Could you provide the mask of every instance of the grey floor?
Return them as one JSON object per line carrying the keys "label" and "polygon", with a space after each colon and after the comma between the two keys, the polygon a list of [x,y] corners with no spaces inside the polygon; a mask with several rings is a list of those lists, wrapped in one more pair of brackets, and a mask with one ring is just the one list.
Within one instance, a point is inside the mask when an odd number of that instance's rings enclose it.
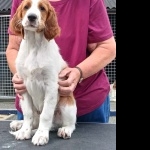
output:
{"label": "grey floor", "polygon": [[[2,109],[6,109],[4,110],[9,109],[15,109],[14,102],[12,101],[8,101],[0,100],[0,111]],[[110,107],[111,105],[111,111],[116,111],[116,101],[111,101],[110,105],[111,103]],[[111,116],[109,122],[110,123],[115,123],[116,125],[116,116]],[[11,116],[11,120],[12,120],[16,119],[16,115],[15,114],[12,118]]]}

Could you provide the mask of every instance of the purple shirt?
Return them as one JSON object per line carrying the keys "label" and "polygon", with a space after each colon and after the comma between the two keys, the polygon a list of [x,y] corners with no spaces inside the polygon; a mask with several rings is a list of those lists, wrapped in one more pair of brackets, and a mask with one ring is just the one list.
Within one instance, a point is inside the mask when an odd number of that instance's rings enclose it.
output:
{"label": "purple shirt", "polygon": [[[51,2],[51,4],[55,9],[57,13],[59,25],[61,28],[61,36],[56,38],[56,43],[59,45],[61,54],[70,67],[74,67],[84,60],[88,56],[87,49],[87,43],[94,43],[103,41],[113,36],[113,34],[108,17],[106,8],[104,4],[103,0],[63,0],[55,2]],[[79,84],[77,86],[74,92],[77,104],[77,115],[80,116],[88,113],[99,107],[104,101],[106,97],[109,93],[110,88],[108,79],[103,69],[101,71],[84,80]],[[11,17],[14,14],[21,1],[22,0],[13,0],[11,12]],[[20,110],[18,103],[18,97],[16,100],[16,108]]]}

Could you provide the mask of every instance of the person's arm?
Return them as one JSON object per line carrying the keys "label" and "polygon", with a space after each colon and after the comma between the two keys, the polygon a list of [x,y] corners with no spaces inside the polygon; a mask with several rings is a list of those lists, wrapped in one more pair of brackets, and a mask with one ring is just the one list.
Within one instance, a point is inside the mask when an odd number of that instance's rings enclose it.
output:
{"label": "person's arm", "polygon": [[[82,71],[82,76],[84,79],[96,73],[102,69],[112,61],[116,56],[116,43],[114,37],[112,37],[102,42],[88,44],[88,48],[91,53],[91,55],[84,60],[84,61],[77,65]],[[68,79],[63,81],[59,81],[59,90],[62,96],[69,95],[73,92],[77,85],[80,78],[80,71],[75,68],[67,68],[63,70],[62,70],[59,76],[60,78],[64,78],[66,75],[68,78]]]}
{"label": "person's arm", "polygon": [[[17,56],[20,45],[21,40],[22,38],[18,36],[12,34],[13,31],[10,30],[10,26],[8,29],[9,38],[9,42],[6,50],[6,54],[8,65],[10,69],[10,70],[14,75],[16,72],[15,65],[15,61]],[[11,13],[10,18],[11,20],[14,15],[17,9],[22,1],[23,0],[12,0]]]}
{"label": "person's arm", "polygon": [[[89,77],[102,69],[107,65],[115,58],[116,54],[116,44],[115,40],[113,36],[113,32],[110,23],[106,8],[104,4],[103,0],[91,0],[90,8],[89,13],[88,37],[87,35],[88,42],[88,48],[91,53],[89,57],[88,57],[79,64],[77,65],[82,71],[82,77],[85,78]],[[73,92],[80,78],[80,71],[75,68],[65,68],[60,74],[60,78],[67,76],[68,78],[67,80],[61,81],[59,83],[59,89],[61,94],[64,95],[71,94],[69,93]]]}
{"label": "person's arm", "polygon": [[8,64],[9,67],[11,72],[13,73],[11,74],[15,74],[16,73],[15,62],[18,52],[20,45],[21,39],[22,38],[14,35],[9,35],[9,41],[6,51],[6,56]]}
{"label": "person's arm", "polygon": [[6,56],[8,64],[9,67],[11,72],[12,72],[13,76],[12,80],[13,84],[16,94],[20,94],[20,95],[26,91],[26,88],[24,84],[23,85],[23,80],[19,78],[19,77],[16,71],[15,62],[18,52],[20,45],[20,43],[22,39],[21,37],[13,35],[9,35],[9,41],[6,51]]}
{"label": "person's arm", "polygon": [[114,37],[112,37],[107,40],[97,43],[88,44],[88,49],[91,53],[92,52],[90,56],[82,62],[76,66],[80,67],[83,73],[83,78],[86,78],[96,73],[105,67],[111,62],[113,61],[116,56],[116,43]]}
{"label": "person's arm", "polygon": [[[21,37],[15,35],[14,36],[10,30],[10,28],[8,28],[9,40],[9,42],[6,50],[6,54],[7,62],[11,72],[12,72],[13,76],[12,80],[13,84],[13,85],[15,89],[16,94],[20,94],[26,91],[25,85],[23,84],[23,80],[19,78],[17,73],[16,72],[15,62],[18,52],[20,45],[20,43],[22,39]],[[16,11],[22,1],[23,0],[12,0],[11,13],[10,19],[12,18]]]}

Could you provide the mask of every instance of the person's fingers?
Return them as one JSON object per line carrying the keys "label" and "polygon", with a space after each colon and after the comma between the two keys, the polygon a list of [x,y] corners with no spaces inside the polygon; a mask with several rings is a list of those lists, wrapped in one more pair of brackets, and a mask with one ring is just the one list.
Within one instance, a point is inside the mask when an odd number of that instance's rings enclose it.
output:
{"label": "person's fingers", "polygon": [[66,87],[71,86],[72,83],[74,82],[78,82],[78,78],[79,74],[78,76],[79,72],[75,69],[74,71],[74,68],[70,68],[66,69],[64,74],[62,73],[64,76],[66,73],[67,77],[67,78],[62,80],[60,79],[58,83],[59,83],[60,86],[62,86]]}
{"label": "person's fingers", "polygon": [[18,94],[22,95],[22,94],[26,92],[26,88],[24,84],[14,84],[16,83],[13,84],[15,91],[15,93]]}
{"label": "person's fingers", "polygon": [[26,88],[24,84],[22,79],[19,77],[17,73],[13,76],[12,80],[14,89],[15,89],[15,93],[17,94],[21,94],[20,95],[24,93],[26,90]]}
{"label": "person's fingers", "polygon": [[61,74],[62,76],[67,75],[67,79],[65,80],[66,79],[62,80],[60,79],[58,83],[59,85],[59,94],[62,96],[69,96],[75,89],[78,83],[80,77],[80,73],[77,69],[71,68],[68,68],[64,69],[61,73],[63,74]]}
{"label": "person's fingers", "polygon": [[14,88],[18,90],[22,90],[26,89],[25,85],[23,84],[18,84],[14,83],[13,86]]}
{"label": "person's fingers", "polygon": [[76,87],[76,84],[73,82],[69,87],[59,86],[59,94],[62,96],[70,96],[72,94]]}
{"label": "person's fingers", "polygon": [[69,78],[65,80],[59,80],[58,84],[65,87],[69,87],[72,83],[73,82],[73,78],[69,76]]}
{"label": "person's fingers", "polygon": [[23,83],[23,80],[20,78],[19,77],[17,74],[15,74],[12,79],[13,84],[14,83],[18,83],[17,84]]}
{"label": "person's fingers", "polygon": [[22,90],[15,89],[15,93],[21,95],[26,92],[26,89],[20,89]]}
{"label": "person's fingers", "polygon": [[20,99],[24,100],[23,96],[22,96],[19,94],[16,95],[20,98],[18,99]]}
{"label": "person's fingers", "polygon": [[59,78],[61,79],[62,78],[63,79],[67,77],[69,76],[67,75],[71,72],[71,68],[66,68],[62,70],[59,74]]}

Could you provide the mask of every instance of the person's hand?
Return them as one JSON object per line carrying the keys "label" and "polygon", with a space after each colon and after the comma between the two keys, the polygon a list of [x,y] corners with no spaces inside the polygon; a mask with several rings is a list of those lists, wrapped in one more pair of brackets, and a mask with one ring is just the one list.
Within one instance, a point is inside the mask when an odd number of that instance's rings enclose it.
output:
{"label": "person's hand", "polygon": [[22,99],[24,98],[21,96],[21,95],[26,92],[26,88],[24,84],[22,79],[21,79],[17,73],[15,73],[12,79],[14,90],[15,88],[15,92],[21,100]]}
{"label": "person's hand", "polygon": [[70,96],[75,89],[79,81],[80,77],[80,73],[78,69],[74,68],[65,68],[65,69],[61,71],[59,75],[59,79],[60,79],[58,83],[59,85],[59,94],[62,96]]}

